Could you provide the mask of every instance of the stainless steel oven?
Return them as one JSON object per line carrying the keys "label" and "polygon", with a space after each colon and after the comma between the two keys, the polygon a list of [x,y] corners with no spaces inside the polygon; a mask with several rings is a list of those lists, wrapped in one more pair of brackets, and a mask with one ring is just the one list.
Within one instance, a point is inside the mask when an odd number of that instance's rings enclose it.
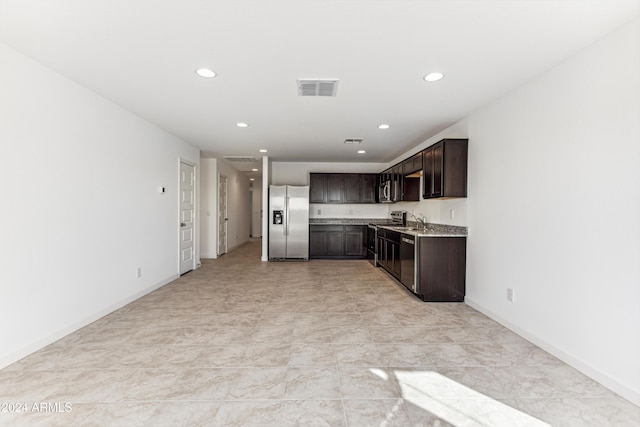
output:
{"label": "stainless steel oven", "polygon": [[367,257],[368,261],[372,263],[375,266],[377,266],[377,224],[368,224],[367,233]]}

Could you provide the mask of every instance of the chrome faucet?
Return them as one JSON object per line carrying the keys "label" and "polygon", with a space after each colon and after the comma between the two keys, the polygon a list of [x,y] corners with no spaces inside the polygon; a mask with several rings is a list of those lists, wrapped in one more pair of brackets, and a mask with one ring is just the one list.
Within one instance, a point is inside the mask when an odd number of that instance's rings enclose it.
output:
{"label": "chrome faucet", "polygon": [[423,230],[426,230],[427,226],[426,223],[427,219],[426,218],[423,214],[419,214],[419,217],[416,217],[416,216],[412,214],[412,218],[415,219],[416,223],[422,224],[421,225]]}

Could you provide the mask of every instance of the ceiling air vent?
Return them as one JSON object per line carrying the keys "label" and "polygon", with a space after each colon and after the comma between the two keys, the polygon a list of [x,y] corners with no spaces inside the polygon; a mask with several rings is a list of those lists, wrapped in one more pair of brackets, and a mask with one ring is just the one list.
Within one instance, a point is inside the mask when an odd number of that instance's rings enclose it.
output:
{"label": "ceiling air vent", "polygon": [[299,96],[336,96],[338,80],[307,80],[297,79],[298,93]]}
{"label": "ceiling air vent", "polygon": [[344,142],[346,144],[359,144],[363,142],[363,139],[345,139]]}
{"label": "ceiling air vent", "polygon": [[258,161],[255,157],[241,156],[224,156],[224,159],[231,162],[258,162]]}

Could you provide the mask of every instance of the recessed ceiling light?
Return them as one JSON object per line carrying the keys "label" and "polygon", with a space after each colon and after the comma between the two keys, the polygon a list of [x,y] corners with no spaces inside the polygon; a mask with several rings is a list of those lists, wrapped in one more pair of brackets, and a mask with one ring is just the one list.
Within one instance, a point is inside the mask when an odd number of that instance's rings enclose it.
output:
{"label": "recessed ceiling light", "polygon": [[247,123],[241,122],[239,122],[237,123],[236,124],[237,127],[245,128],[249,126]]}
{"label": "recessed ceiling light", "polygon": [[424,80],[427,81],[432,82],[437,81],[443,78],[444,76],[445,75],[439,72],[433,72],[424,76]]}
{"label": "recessed ceiling light", "polygon": [[196,73],[200,76],[204,78],[212,78],[216,77],[216,73],[214,71],[207,68],[201,68],[196,70]]}
{"label": "recessed ceiling light", "polygon": [[377,127],[380,128],[378,129],[385,130],[390,128],[390,125],[386,124],[381,124]]}
{"label": "recessed ceiling light", "polygon": [[260,149],[259,152],[264,153],[268,152],[267,151],[266,149]]}
{"label": "recessed ceiling light", "polygon": [[255,179],[253,178],[248,179],[251,181],[255,181]]}
{"label": "recessed ceiling light", "polygon": [[257,168],[253,168],[252,170],[253,172],[257,172],[259,170]]}
{"label": "recessed ceiling light", "polygon": [[358,150],[357,153],[360,154],[364,154],[367,152],[364,150]]}

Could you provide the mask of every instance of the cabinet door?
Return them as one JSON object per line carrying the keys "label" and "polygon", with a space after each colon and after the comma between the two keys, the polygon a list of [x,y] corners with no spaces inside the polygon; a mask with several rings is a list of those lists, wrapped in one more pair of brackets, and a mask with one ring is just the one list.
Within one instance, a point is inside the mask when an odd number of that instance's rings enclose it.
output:
{"label": "cabinet door", "polygon": [[326,246],[326,232],[320,228],[312,227],[310,228],[309,245],[309,258],[317,257],[321,257],[326,256],[327,251]]}
{"label": "cabinet door", "polygon": [[344,235],[345,239],[345,243],[344,256],[362,257],[366,255],[365,236],[366,226],[345,226],[345,231]]}
{"label": "cabinet door", "polygon": [[421,152],[412,157],[413,161],[413,172],[417,172],[423,169],[423,161],[422,156],[423,158],[423,153]]}
{"label": "cabinet door", "polygon": [[376,203],[377,181],[377,174],[361,174],[361,188],[360,199],[362,203]]}
{"label": "cabinet door", "polygon": [[400,275],[400,245],[386,239],[379,239],[378,244],[378,258],[381,265],[388,272],[399,279]]}
{"label": "cabinet door", "polygon": [[442,197],[467,197],[467,171],[468,149],[468,139],[445,139],[442,164]]}
{"label": "cabinet door", "polygon": [[433,193],[433,149],[429,148],[423,152],[423,198],[430,198]]}
{"label": "cabinet door", "polygon": [[344,174],[344,203],[361,203],[361,195],[360,191],[361,183],[361,176],[358,174]]}
{"label": "cabinet door", "polygon": [[450,197],[467,197],[467,175],[468,139],[445,139],[430,147],[423,152],[423,180],[424,184],[423,193],[423,198]]}
{"label": "cabinet door", "polygon": [[310,203],[326,203],[326,175],[324,174],[310,173]]}
{"label": "cabinet door", "polygon": [[419,239],[420,249],[419,269],[417,293],[422,295],[425,301],[441,302],[460,302],[464,301],[465,291],[466,251],[466,238],[460,237],[430,237]]}
{"label": "cabinet door", "polygon": [[343,203],[343,194],[344,174],[327,174],[326,177],[327,182],[326,199],[326,203]]}
{"label": "cabinet door", "polygon": [[391,244],[393,256],[393,262],[392,271],[395,276],[399,278],[401,275],[401,265],[400,248],[400,244],[398,244],[394,242],[388,242]]}
{"label": "cabinet door", "polygon": [[414,155],[408,159],[404,160],[402,164],[403,166],[403,174],[406,175],[412,174],[421,170],[423,166],[422,163],[422,152],[421,152]]}
{"label": "cabinet door", "polygon": [[344,256],[344,231],[330,231],[326,233],[326,240],[327,256],[340,257]]}
{"label": "cabinet door", "polygon": [[392,270],[393,264],[392,253],[390,245],[390,243],[388,240],[384,239],[381,243],[381,247],[383,248],[384,258],[384,262],[383,267],[388,271]]}
{"label": "cabinet door", "polygon": [[444,148],[444,143],[439,143],[434,146],[433,151],[433,185],[432,190],[431,197],[441,197],[443,194],[443,170]]}
{"label": "cabinet door", "polygon": [[414,177],[404,177],[403,184],[403,201],[420,201],[420,178]]}
{"label": "cabinet door", "polygon": [[413,162],[412,158],[411,158],[404,160],[402,163],[403,174],[406,175],[413,173]]}
{"label": "cabinet door", "polygon": [[378,264],[383,267],[385,267],[386,263],[386,251],[385,242],[386,240],[379,237],[377,239],[377,256]]}

